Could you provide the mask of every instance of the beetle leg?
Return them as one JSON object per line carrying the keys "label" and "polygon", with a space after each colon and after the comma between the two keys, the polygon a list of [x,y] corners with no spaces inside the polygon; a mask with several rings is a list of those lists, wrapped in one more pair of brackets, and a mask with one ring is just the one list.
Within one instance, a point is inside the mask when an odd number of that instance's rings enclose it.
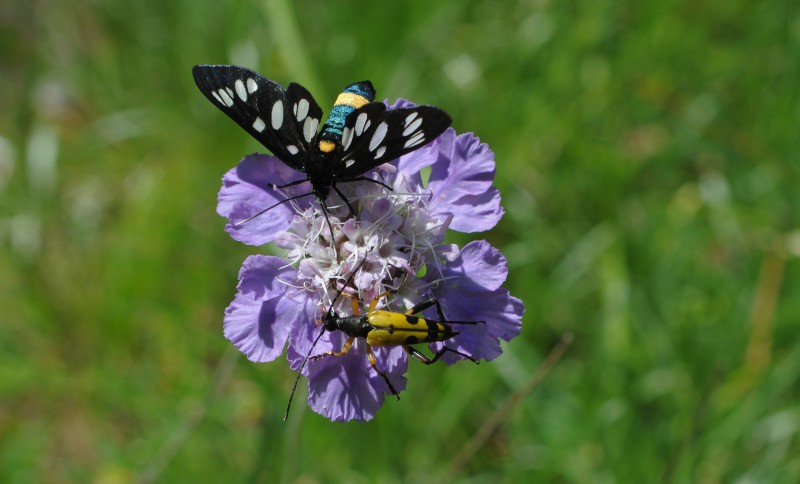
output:
{"label": "beetle leg", "polygon": [[439,360],[444,353],[449,352],[455,353],[479,365],[479,362],[468,355],[454,349],[444,346],[431,358],[428,357],[416,349],[408,345],[403,345],[404,350],[412,357],[423,363],[423,364],[430,365]]}
{"label": "beetle leg", "polygon": [[316,360],[328,356],[342,356],[348,353],[356,337],[349,337],[346,341],[342,349],[342,351],[338,352],[328,352],[313,356],[309,360]]}
{"label": "beetle leg", "polygon": [[399,401],[400,400],[399,393],[395,389],[384,372],[380,371],[377,366],[376,358],[372,350],[371,346],[367,343],[366,348],[368,359],[370,364],[377,373],[384,379],[393,395],[395,395]]}
{"label": "beetle leg", "polygon": [[380,299],[396,292],[397,291],[391,290],[390,290],[379,294],[374,297],[371,302],[369,307],[369,311],[370,313],[374,311]]}
{"label": "beetle leg", "polygon": [[445,320],[441,307],[437,299],[431,297],[431,298],[417,304],[405,312],[406,315],[412,315],[423,311],[427,309],[435,304],[437,308],[437,312],[441,321],[444,322]]}
{"label": "beetle leg", "polygon": [[405,314],[408,315],[412,315],[423,311],[434,305],[436,306],[439,322],[450,324],[485,324],[485,321],[452,321],[445,319],[441,305],[436,298],[432,297],[410,308]]}

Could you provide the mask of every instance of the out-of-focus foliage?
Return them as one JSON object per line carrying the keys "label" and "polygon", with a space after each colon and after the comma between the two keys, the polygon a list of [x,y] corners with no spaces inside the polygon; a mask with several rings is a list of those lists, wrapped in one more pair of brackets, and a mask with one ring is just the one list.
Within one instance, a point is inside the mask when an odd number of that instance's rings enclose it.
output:
{"label": "out-of-focus foliage", "polygon": [[[800,482],[800,323],[799,225],[800,9],[793,1],[476,1],[346,2],[312,1],[216,2],[99,0],[91,2],[6,2],[0,5],[0,473],[5,482],[125,482],[158,478],[163,482],[417,482],[450,477],[478,482],[732,482]],[[280,421],[294,376],[284,361],[256,366],[237,354],[221,334],[222,312],[234,294],[237,270],[245,255],[259,251],[230,240],[214,210],[221,175],[244,155],[263,149],[198,93],[189,70],[196,63],[239,63],[285,84],[293,80],[308,86],[326,110],[341,86],[370,78],[381,96],[438,105],[452,114],[457,131],[473,131],[495,150],[506,218],[486,237],[510,259],[509,289],[527,303],[523,334],[492,364],[411,366],[408,391],[367,424],[331,424],[298,403],[288,423]],[[449,467],[480,426],[528,381],[564,332],[572,332],[575,341],[547,380],[518,403],[466,464]]]}

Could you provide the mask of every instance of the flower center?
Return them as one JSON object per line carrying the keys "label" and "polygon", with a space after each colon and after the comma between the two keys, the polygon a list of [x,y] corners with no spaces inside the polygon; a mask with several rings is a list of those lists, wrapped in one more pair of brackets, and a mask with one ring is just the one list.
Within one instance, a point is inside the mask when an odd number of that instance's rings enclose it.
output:
{"label": "flower center", "polygon": [[[381,180],[395,188],[390,192],[376,183],[362,182],[342,184],[341,190],[348,199],[360,201],[353,208],[357,212],[353,218],[347,218],[349,211],[346,203],[335,203],[328,199],[329,217],[335,240],[330,241],[330,233],[321,207],[317,204],[295,215],[290,229],[276,237],[276,243],[288,251],[288,259],[299,267],[298,282],[311,291],[319,291],[321,304],[325,309],[334,303],[338,312],[352,314],[349,298],[339,297],[340,301],[332,301],[346,283],[364,307],[379,294],[392,291],[409,300],[419,299],[425,294],[416,294],[420,290],[416,275],[427,259],[426,255],[442,241],[446,223],[428,214],[426,193],[412,192],[408,184],[401,180]],[[387,304],[384,299],[379,306]]]}

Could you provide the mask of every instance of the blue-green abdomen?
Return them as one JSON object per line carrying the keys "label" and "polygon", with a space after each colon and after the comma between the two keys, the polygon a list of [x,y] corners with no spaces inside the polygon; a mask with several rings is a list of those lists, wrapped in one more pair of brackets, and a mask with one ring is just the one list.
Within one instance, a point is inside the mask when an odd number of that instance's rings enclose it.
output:
{"label": "blue-green abdomen", "polygon": [[320,134],[320,149],[324,152],[329,152],[333,150],[334,145],[338,145],[342,137],[345,121],[351,113],[365,104],[373,101],[375,97],[375,91],[372,85],[369,81],[360,81],[352,84],[346,87],[338,97],[326,121]]}

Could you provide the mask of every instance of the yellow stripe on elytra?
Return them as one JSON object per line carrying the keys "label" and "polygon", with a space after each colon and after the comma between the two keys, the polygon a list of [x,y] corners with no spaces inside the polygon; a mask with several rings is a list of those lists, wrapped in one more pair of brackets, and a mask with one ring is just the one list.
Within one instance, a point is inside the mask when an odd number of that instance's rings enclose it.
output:
{"label": "yellow stripe on elytra", "polygon": [[336,100],[335,105],[346,105],[357,109],[369,102],[365,97],[355,93],[343,92],[339,94]]}
{"label": "yellow stripe on elytra", "polygon": [[413,337],[417,340],[410,344],[418,342],[424,342],[428,334],[428,327],[426,321],[419,317],[416,324],[409,323],[406,314],[377,310],[369,313],[368,318],[369,323],[375,328],[369,332],[366,338],[368,344],[375,346],[394,346],[409,343],[406,338]]}

